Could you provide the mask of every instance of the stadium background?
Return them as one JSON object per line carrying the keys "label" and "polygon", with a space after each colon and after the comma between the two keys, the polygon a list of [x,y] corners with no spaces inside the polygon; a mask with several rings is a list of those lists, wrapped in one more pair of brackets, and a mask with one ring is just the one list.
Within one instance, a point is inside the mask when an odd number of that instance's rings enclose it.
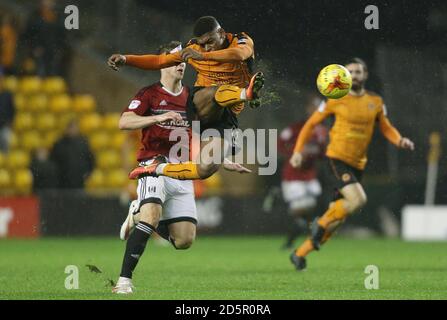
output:
{"label": "stadium background", "polygon": [[[380,29],[368,31],[363,27],[367,2],[292,1],[277,3],[247,1],[236,4],[228,2],[218,4],[190,1],[57,1],[56,12],[61,20],[61,42],[57,52],[63,54],[61,66],[56,75],[37,76],[39,62],[28,58],[27,51],[28,42],[21,36],[26,30],[27,21],[37,7],[38,1],[14,0],[0,0],[1,16],[13,16],[13,28],[17,34],[17,49],[11,75],[4,76],[4,86],[13,93],[17,112],[14,121],[10,152],[0,154],[0,201],[2,209],[13,207],[16,215],[9,226],[7,237],[67,236],[84,235],[115,235],[125,214],[134,186],[127,181],[127,172],[134,163],[134,137],[118,131],[117,124],[119,113],[139,88],[158,80],[158,73],[126,69],[116,74],[106,67],[106,58],[113,52],[151,53],[162,43],[175,39],[185,42],[190,38],[193,20],[202,15],[215,15],[227,32],[246,31],[255,41],[258,69],[265,71],[270,102],[260,110],[244,112],[240,117],[242,128],[282,128],[303,117],[303,100],[308,93],[315,92],[314,82],[319,69],[328,63],[341,62],[351,56],[361,56],[369,65],[371,77],[366,86],[384,96],[392,121],[401,132],[415,140],[417,150],[412,155],[398,151],[377,134],[371,147],[365,185],[370,201],[362,212],[349,221],[343,232],[398,236],[401,210],[405,204],[422,204],[424,199],[430,133],[436,131],[445,137],[447,70],[446,22],[447,8],[444,2],[384,1],[375,3],[380,7]],[[289,222],[284,203],[280,198],[276,199],[272,210],[266,211],[263,205],[280,185],[280,169],[275,176],[235,176],[222,172],[198,185],[199,195],[200,234],[281,234]],[[81,133],[86,136],[95,158],[95,168],[87,180],[85,190],[57,189],[34,191],[30,166],[35,149],[44,148],[50,150],[72,117],[79,119]],[[80,12],[80,30],[63,30],[64,6],[76,4]],[[447,174],[446,157],[443,153],[440,163],[436,203],[446,203]],[[191,85],[194,77],[190,67],[184,83]],[[332,190],[325,190],[319,212],[323,207]],[[321,178],[324,184],[325,172],[322,167]],[[442,138],[444,150],[447,142]]]}

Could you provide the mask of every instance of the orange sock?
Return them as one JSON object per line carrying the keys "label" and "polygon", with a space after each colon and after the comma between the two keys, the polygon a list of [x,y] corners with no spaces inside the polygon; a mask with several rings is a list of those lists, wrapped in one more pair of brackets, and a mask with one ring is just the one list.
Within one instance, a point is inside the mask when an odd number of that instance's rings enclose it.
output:
{"label": "orange sock", "polygon": [[323,236],[321,243],[322,244],[323,244],[328,241],[331,237],[333,233],[332,232],[328,232],[326,231]]}
{"label": "orange sock", "polygon": [[344,199],[340,199],[336,201],[334,205],[329,208],[322,217],[318,220],[318,224],[322,227],[326,229],[330,224],[336,221],[342,220],[346,217],[348,213],[346,209],[344,208],[343,203]]}
{"label": "orange sock", "polygon": [[312,243],[310,239],[306,239],[302,245],[295,251],[295,254],[300,257],[304,257],[308,255],[310,252],[314,250]]}
{"label": "orange sock", "polygon": [[220,106],[225,107],[231,107],[236,104],[238,104],[246,100],[246,99],[242,97],[242,91],[246,89],[235,86],[231,85],[221,85],[221,87],[220,85],[215,93],[215,100]]}
{"label": "orange sock", "polygon": [[[295,252],[296,255],[301,257],[305,257],[311,252],[314,250],[312,243],[310,239],[306,239],[305,241]],[[329,240],[332,235],[332,233],[330,232],[325,232],[325,233],[321,242],[321,244],[323,244]]]}
{"label": "orange sock", "polygon": [[201,179],[198,173],[198,164],[190,162],[184,162],[186,163],[171,164],[173,163],[162,164],[162,175],[176,179],[183,180],[192,180]]}

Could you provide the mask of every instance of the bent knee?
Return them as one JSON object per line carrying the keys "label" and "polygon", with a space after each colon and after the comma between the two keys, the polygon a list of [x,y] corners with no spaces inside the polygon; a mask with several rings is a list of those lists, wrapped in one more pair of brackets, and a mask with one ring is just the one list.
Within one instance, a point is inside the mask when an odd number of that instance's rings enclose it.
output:
{"label": "bent knee", "polygon": [[366,205],[367,201],[367,199],[366,195],[361,195],[361,196],[354,198],[356,199],[351,199],[348,203],[348,211],[349,213],[353,213],[359,210]]}
{"label": "bent knee", "polygon": [[194,238],[190,237],[182,239],[175,239],[174,241],[176,250],[183,250],[187,249],[191,247],[194,241]]}

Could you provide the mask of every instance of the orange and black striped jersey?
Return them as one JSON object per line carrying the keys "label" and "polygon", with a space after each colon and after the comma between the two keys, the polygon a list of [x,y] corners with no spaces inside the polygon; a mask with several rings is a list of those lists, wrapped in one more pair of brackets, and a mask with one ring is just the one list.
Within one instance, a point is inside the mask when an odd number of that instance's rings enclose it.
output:
{"label": "orange and black striped jersey", "polygon": [[[224,49],[208,52],[193,39],[185,46],[201,52],[204,60],[197,60],[189,59],[188,62],[197,72],[197,79],[194,86],[209,86],[227,84],[242,87],[246,87],[250,81],[251,73],[251,65],[254,59],[254,44],[252,39],[245,33],[234,34],[226,33],[226,39],[228,46]],[[126,55],[126,64],[140,68],[145,69],[153,70],[165,68],[176,65],[182,62],[180,51],[172,53],[159,55]]]}
{"label": "orange and black striped jersey", "polygon": [[313,127],[329,116],[334,116],[335,121],[330,131],[330,141],[326,153],[328,157],[340,160],[355,168],[362,170],[365,168],[367,161],[367,150],[373,135],[375,123],[378,122],[382,133],[391,143],[398,145],[400,141],[401,136],[388,120],[386,108],[381,97],[371,92],[366,91],[363,95],[359,96],[349,94],[339,99],[330,99],[326,102],[322,102],[319,108],[311,117],[303,128],[297,140],[294,151],[301,152],[305,144],[311,135]]}

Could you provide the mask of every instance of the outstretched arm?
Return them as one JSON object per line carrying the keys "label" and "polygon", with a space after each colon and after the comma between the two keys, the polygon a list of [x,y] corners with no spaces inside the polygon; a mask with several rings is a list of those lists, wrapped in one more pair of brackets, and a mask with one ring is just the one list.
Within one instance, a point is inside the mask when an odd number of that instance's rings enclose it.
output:
{"label": "outstretched arm", "polygon": [[209,60],[222,62],[237,61],[243,61],[249,58],[253,55],[253,46],[249,44],[245,44],[243,45],[238,45],[238,46],[221,50],[206,52],[203,53],[204,60]]}
{"label": "outstretched arm", "polygon": [[303,157],[302,153],[307,142],[311,139],[313,132],[314,128],[326,118],[330,113],[325,110],[323,111],[315,111],[311,117],[307,121],[301,130],[296,142],[293,154],[289,161],[294,168],[298,168],[302,165]]}
{"label": "outstretched arm", "polygon": [[306,122],[301,131],[297,139],[294,149],[294,153],[298,152],[302,152],[307,142],[311,139],[313,131],[316,125],[317,125],[323,121],[328,115],[326,113],[322,113],[322,112],[317,111],[312,114],[312,115]]}
{"label": "outstretched arm", "polygon": [[145,128],[156,124],[171,120],[178,121],[182,120],[181,114],[171,111],[159,115],[149,116],[142,116],[138,115],[131,111],[123,113],[119,121],[119,130],[132,130]]}
{"label": "outstretched arm", "polygon": [[164,54],[158,55],[129,55],[113,54],[108,60],[108,66],[117,71],[122,65],[129,65],[137,68],[149,70],[157,70],[173,66],[178,64],[182,62],[179,51],[175,53]]}
{"label": "outstretched arm", "polygon": [[414,150],[414,143],[409,139],[405,137],[402,137],[398,130],[394,127],[384,113],[382,111],[379,115],[379,124],[381,133],[385,136],[385,138],[397,147],[405,149]]}
{"label": "outstretched arm", "polygon": [[239,61],[243,61],[249,58],[253,55],[254,50],[254,46],[253,42],[250,38],[246,38],[243,44],[240,44],[235,47],[227,48],[225,49],[207,52],[200,52],[191,48],[186,48],[182,51],[181,55],[183,60],[186,61],[189,59],[198,60],[203,60],[223,62]]}

